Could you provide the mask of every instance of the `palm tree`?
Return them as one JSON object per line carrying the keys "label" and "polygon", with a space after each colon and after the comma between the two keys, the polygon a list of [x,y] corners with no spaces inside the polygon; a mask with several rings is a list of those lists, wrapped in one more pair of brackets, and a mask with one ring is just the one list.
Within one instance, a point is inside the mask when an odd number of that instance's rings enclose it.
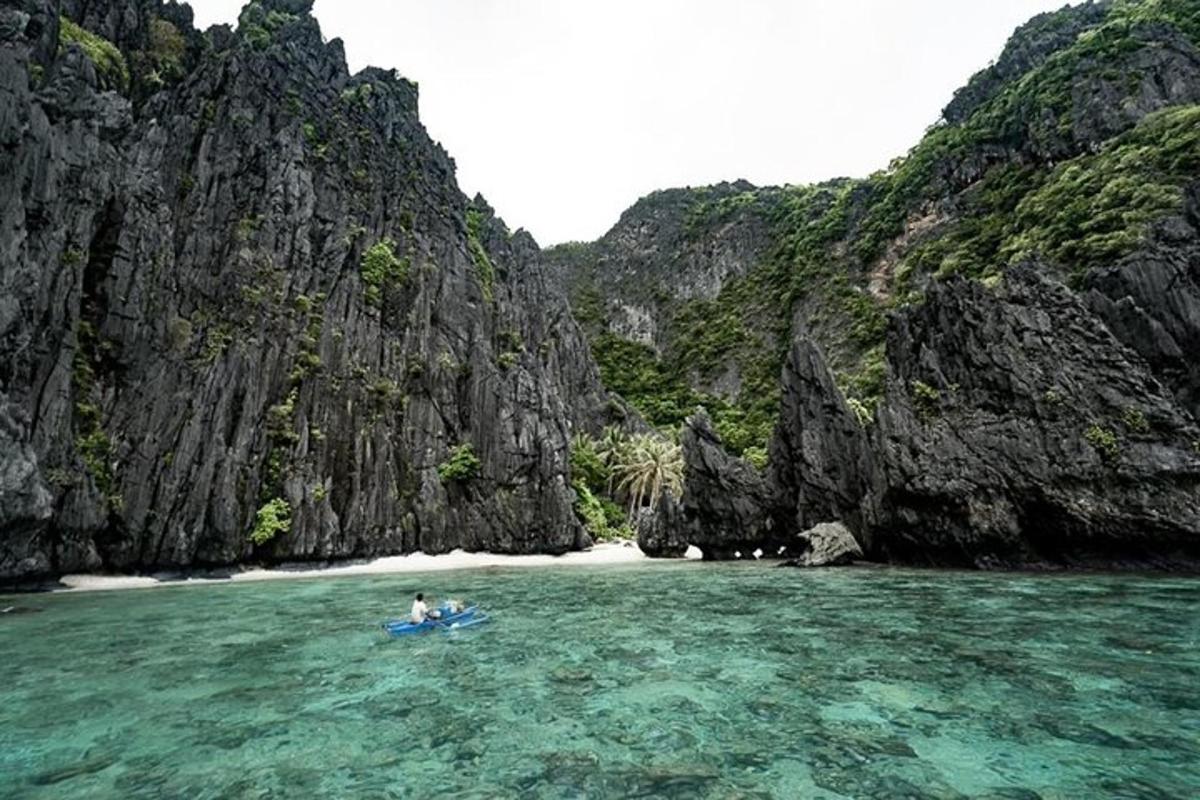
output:
{"label": "palm tree", "polygon": [[593,441],[593,446],[597,455],[608,470],[607,493],[612,495],[615,475],[628,441],[626,436],[619,426],[611,425],[604,428],[600,438]]}
{"label": "palm tree", "polygon": [[596,452],[596,442],[589,437],[586,433],[581,432],[575,434],[572,438],[570,444],[571,451],[587,451]]}
{"label": "palm tree", "polygon": [[678,496],[682,494],[683,478],[683,460],[680,445],[652,435],[641,435],[632,438],[623,449],[620,460],[614,471],[620,474],[619,488],[630,493],[629,515],[631,519],[648,498],[651,510],[656,508],[665,489]]}
{"label": "palm tree", "polygon": [[592,488],[596,488],[604,481],[609,479],[610,471],[597,451],[595,441],[585,433],[580,432],[574,436],[570,444],[570,463],[573,480],[580,480]]}

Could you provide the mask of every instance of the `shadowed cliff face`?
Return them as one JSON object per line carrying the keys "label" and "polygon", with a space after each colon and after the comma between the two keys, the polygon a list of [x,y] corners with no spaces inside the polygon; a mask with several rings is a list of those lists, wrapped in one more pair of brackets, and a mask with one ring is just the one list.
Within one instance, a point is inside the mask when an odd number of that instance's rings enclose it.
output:
{"label": "shadowed cliff face", "polygon": [[868,517],[861,529],[869,552],[890,560],[987,566],[1054,564],[1159,565],[1200,561],[1200,427],[1153,375],[1147,364],[1117,339],[1074,293],[1044,276],[1044,270],[1031,266],[1014,270],[996,291],[965,280],[935,285],[924,305],[898,317],[888,333],[889,393],[869,436],[880,461],[864,503]]}
{"label": "shadowed cliff face", "polygon": [[[469,203],[454,184],[454,164],[418,122],[416,86],[381,70],[348,75],[339,41],[324,42],[305,2],[265,2],[247,7],[237,34],[221,27],[198,35],[178,7],[154,1],[98,4],[25,1],[0,5],[0,205],[0,576],[19,577],[76,569],[157,567],[261,559],[314,559],[461,548],[512,552],[559,552],[586,544],[566,477],[571,428],[602,423],[605,395],[563,295],[545,280],[537,246],[526,233],[510,233],[480,198]],[[98,67],[79,44],[58,45],[60,11],[121,46],[132,74],[124,79]],[[149,33],[168,18],[179,34],[176,68],[141,74]],[[258,545],[249,540],[255,529],[275,535]],[[257,512],[272,504],[283,525]]]}
{"label": "shadowed cliff face", "polygon": [[803,549],[796,536],[821,520],[844,520],[855,532],[868,558],[892,562],[983,567],[1051,567],[1194,568],[1200,564],[1200,425],[1155,376],[1150,364],[1119,340],[1074,292],[1046,277],[1039,264],[1015,269],[995,290],[968,280],[935,283],[924,303],[895,315],[888,332],[886,396],[870,426],[859,426],[843,403],[819,349],[804,339],[796,344],[784,372],[784,406],[767,473],[758,476],[748,464],[723,453],[703,413],[691,419],[683,437],[688,482],[673,541],[698,544],[709,558]]}

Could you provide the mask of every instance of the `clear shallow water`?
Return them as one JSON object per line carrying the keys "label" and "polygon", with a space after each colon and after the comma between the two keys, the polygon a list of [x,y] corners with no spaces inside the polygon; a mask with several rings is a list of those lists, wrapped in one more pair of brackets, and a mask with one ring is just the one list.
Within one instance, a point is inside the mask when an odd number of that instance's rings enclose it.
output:
{"label": "clear shallow water", "polygon": [[[679,564],[638,567],[476,571],[6,598],[0,604],[40,607],[43,613],[0,616],[0,796],[23,798],[505,797],[852,798],[1184,798],[1200,796],[1200,580],[1164,577],[991,575],[883,570],[795,571],[756,566]],[[373,626],[419,591],[479,599],[494,612],[494,624],[453,634],[387,642]]]}

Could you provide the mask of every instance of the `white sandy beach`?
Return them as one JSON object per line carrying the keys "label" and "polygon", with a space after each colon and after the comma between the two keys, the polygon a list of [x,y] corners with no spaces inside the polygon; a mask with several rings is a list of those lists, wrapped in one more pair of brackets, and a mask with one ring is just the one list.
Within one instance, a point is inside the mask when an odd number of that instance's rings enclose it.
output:
{"label": "white sandy beach", "polygon": [[[587,551],[571,552],[560,556],[544,555],[508,555],[456,550],[444,555],[428,555],[419,552],[411,554],[323,567],[272,569],[253,568],[234,572],[228,577],[206,577],[202,575],[160,579],[152,576],[126,576],[79,574],[63,576],[60,581],[65,588],[58,591],[93,591],[286,579],[429,572],[490,567],[589,566],[638,563],[652,561],[633,542],[599,543]],[[690,548],[686,558],[699,559],[700,553],[694,548]]]}

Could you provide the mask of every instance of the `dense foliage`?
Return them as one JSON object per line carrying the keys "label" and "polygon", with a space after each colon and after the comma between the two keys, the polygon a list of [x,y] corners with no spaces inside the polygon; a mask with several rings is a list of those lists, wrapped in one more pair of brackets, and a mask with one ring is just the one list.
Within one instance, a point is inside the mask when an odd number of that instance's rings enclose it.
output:
{"label": "dense foliage", "polygon": [[[635,536],[631,523],[642,507],[656,508],[665,492],[679,498],[683,491],[683,461],[680,445],[657,434],[645,434],[628,437],[618,427],[608,427],[597,440],[582,434],[573,438],[570,454],[572,485],[576,492],[576,513],[594,539],[600,541]],[[623,512],[617,501],[624,501],[627,510]]]}

